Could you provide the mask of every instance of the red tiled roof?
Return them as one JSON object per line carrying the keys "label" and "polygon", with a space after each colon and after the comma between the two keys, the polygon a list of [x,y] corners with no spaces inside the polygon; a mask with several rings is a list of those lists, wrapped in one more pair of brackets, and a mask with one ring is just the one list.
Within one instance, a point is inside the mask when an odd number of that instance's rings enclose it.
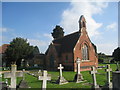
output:
{"label": "red tiled roof", "polygon": [[10,44],[2,44],[4,45],[0,46],[0,54],[6,53],[5,52],[7,48]]}

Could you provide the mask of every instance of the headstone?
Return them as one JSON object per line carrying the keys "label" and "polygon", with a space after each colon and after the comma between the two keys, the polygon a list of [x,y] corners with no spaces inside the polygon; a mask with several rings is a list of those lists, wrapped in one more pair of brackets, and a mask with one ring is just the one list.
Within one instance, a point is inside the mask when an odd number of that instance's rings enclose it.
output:
{"label": "headstone", "polygon": [[105,70],[107,73],[107,80],[106,87],[108,88],[112,88],[112,83],[110,81],[110,71],[111,71],[113,70],[109,67],[111,66],[107,64],[107,69]]}
{"label": "headstone", "polygon": [[38,76],[41,76],[42,72],[40,69],[38,72]]}
{"label": "headstone", "polygon": [[38,79],[41,80],[43,80],[42,86],[42,90],[46,90],[47,84],[47,80],[51,80],[51,77],[49,76],[47,76],[47,71],[45,70],[44,69],[43,74],[41,77],[40,75]]}
{"label": "headstone", "polygon": [[21,67],[24,67],[24,59],[22,59],[21,62]]}
{"label": "headstone", "polygon": [[41,70],[39,70],[38,73],[41,73]]}
{"label": "headstone", "polygon": [[63,64],[59,64],[58,70],[59,69],[60,70],[60,74],[58,80],[57,79],[56,83],[62,85],[60,84],[65,84],[69,82],[62,76],[62,69],[65,68],[61,65]]}
{"label": "headstone", "polygon": [[21,80],[18,86],[18,88],[29,88],[28,84],[25,80]]}
{"label": "headstone", "polygon": [[10,88],[16,88],[16,77],[23,77],[23,73],[21,72],[16,72],[16,70],[17,66],[15,65],[11,65],[11,72],[8,72],[4,73],[4,78],[11,78],[11,84]]}
{"label": "headstone", "polygon": [[91,67],[90,75],[91,74],[92,74],[93,82],[93,88],[99,88],[99,85],[97,85],[96,76],[97,70],[95,70],[95,67]]}
{"label": "headstone", "polygon": [[113,89],[120,90],[120,71],[114,71],[116,72],[112,72],[112,77]]}
{"label": "headstone", "polygon": [[84,81],[82,74],[80,72],[80,59],[78,57],[76,61],[77,69],[77,73],[74,78],[74,81],[77,83]]}
{"label": "headstone", "polygon": [[25,81],[25,74],[26,72],[24,68],[22,72],[23,72],[23,78],[20,82],[18,86],[18,88],[31,88],[27,85],[29,84]]}

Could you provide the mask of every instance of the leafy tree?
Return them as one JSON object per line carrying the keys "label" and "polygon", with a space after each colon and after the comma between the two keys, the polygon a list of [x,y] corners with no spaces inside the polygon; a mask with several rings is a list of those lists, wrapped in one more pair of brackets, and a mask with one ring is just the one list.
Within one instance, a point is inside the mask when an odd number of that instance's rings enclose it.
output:
{"label": "leafy tree", "polygon": [[104,53],[98,53],[98,61],[99,63],[103,63],[106,56]]}
{"label": "leafy tree", "polygon": [[51,33],[54,39],[57,39],[64,36],[64,33],[63,28],[57,25],[56,26],[53,30],[53,33]]}
{"label": "leafy tree", "polygon": [[20,38],[16,37],[18,38],[12,39],[14,40],[10,42],[10,44],[6,50],[5,55],[6,53],[7,63],[8,64],[10,65],[10,63],[16,63],[19,67],[21,63],[22,58],[23,59],[27,60],[30,56],[31,55],[33,54],[34,47],[29,45],[29,42],[28,44],[27,39]]}
{"label": "leafy tree", "polygon": [[116,71],[119,71],[120,69],[120,63],[119,65],[120,61],[120,47],[118,47],[118,48],[114,50],[113,54],[114,60],[114,61],[118,62],[116,64],[117,68]]}
{"label": "leafy tree", "polygon": [[118,48],[114,50],[113,55],[114,59],[116,62],[120,62],[120,47],[118,47]]}

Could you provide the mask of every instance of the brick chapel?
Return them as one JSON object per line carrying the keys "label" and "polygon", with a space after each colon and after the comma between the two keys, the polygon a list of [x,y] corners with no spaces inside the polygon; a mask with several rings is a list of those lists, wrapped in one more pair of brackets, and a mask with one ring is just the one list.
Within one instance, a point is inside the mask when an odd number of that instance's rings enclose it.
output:
{"label": "brick chapel", "polygon": [[[59,38],[55,38],[51,43],[48,48],[45,54],[46,54],[46,61],[45,65],[47,70],[57,70],[58,65],[61,64],[64,66],[64,70],[71,70],[76,71],[76,59],[79,58],[80,58],[81,62],[80,67],[81,69],[79,70],[83,71],[90,70],[91,67],[93,66],[97,67],[98,66],[98,62],[97,51],[96,47],[91,41],[87,33],[86,26],[86,21],[83,15],[82,15],[79,20],[79,29],[78,31]],[[56,26],[56,27],[61,28],[60,26]]]}

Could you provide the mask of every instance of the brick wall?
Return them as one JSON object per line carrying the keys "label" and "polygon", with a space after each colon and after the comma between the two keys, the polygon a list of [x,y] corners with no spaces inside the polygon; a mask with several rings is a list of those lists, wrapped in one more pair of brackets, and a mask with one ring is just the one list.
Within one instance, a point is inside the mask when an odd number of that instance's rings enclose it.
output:
{"label": "brick wall", "polygon": [[[93,47],[91,42],[87,34],[86,29],[87,28],[82,28],[81,35],[73,51],[74,53],[74,62],[76,61],[77,57],[81,59],[82,60],[82,54],[81,49],[82,51],[82,46],[85,44],[88,46],[89,58],[88,62],[86,59],[86,61],[82,61],[81,65],[81,71],[90,70],[91,65],[92,66],[96,66],[97,68],[98,62],[98,61],[95,51],[94,47]],[[76,71],[76,63],[74,63],[74,67],[74,71]]]}

